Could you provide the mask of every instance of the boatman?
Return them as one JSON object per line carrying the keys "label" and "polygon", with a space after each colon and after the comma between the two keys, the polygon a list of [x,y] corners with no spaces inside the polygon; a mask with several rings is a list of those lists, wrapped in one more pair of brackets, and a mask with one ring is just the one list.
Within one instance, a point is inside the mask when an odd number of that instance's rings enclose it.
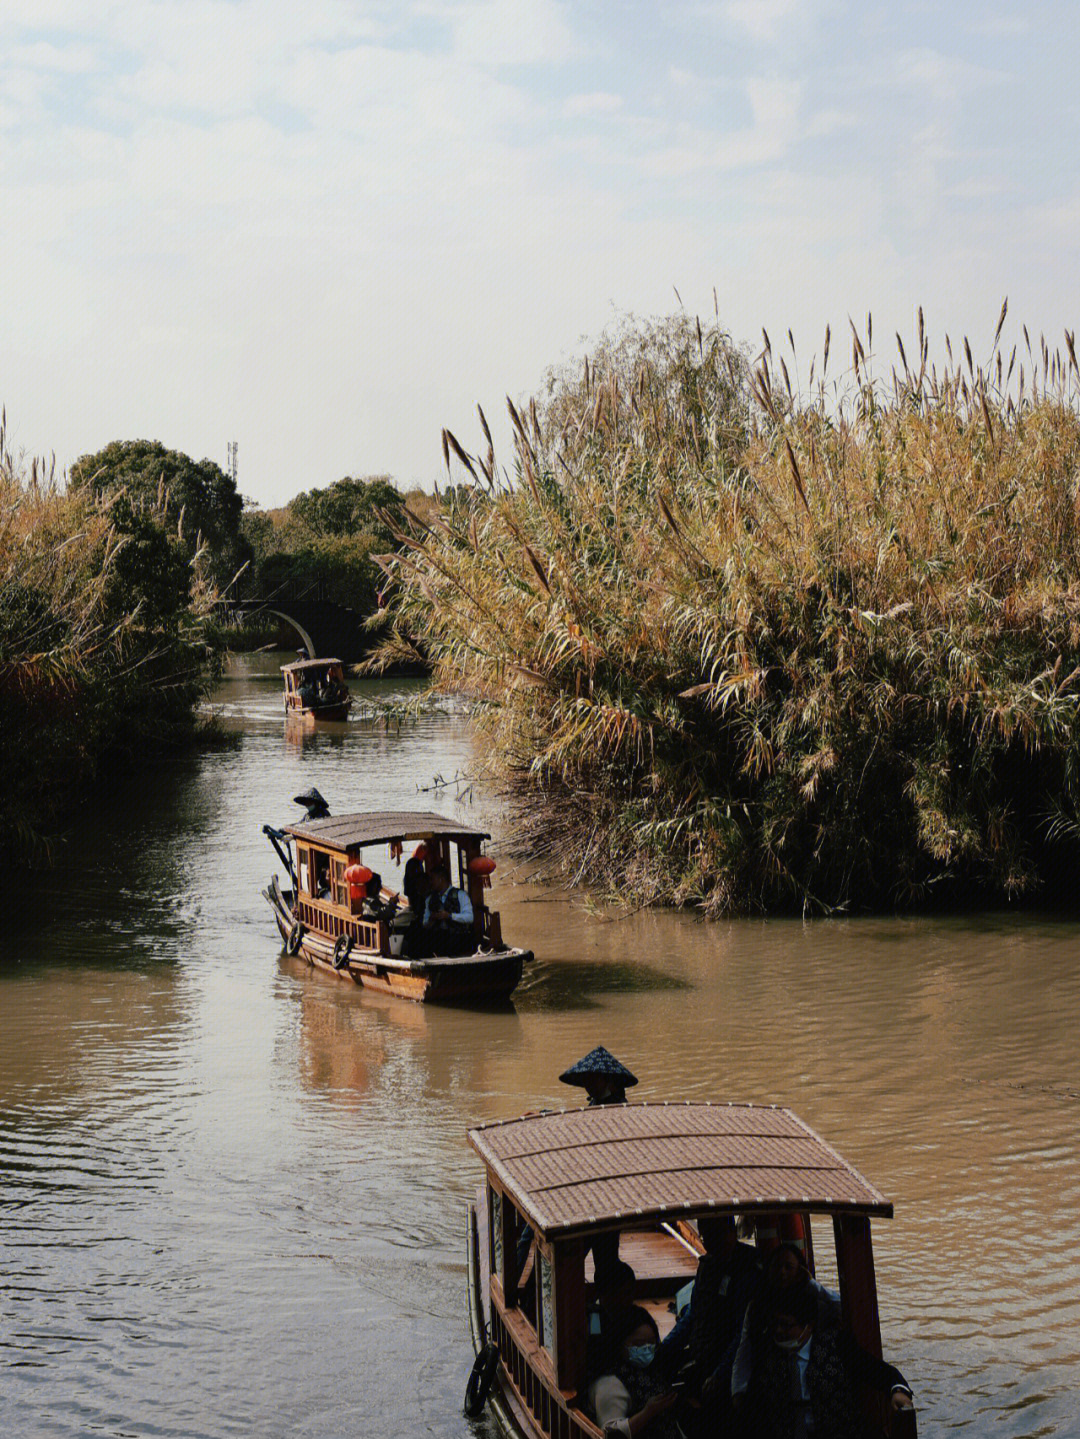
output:
{"label": "boatman", "polygon": [[329,817],[330,813],[328,803],[314,785],[308,790],[294,797],[293,802],[306,808],[305,819],[310,821]]}
{"label": "boatman", "polygon": [[638,1079],[603,1046],[599,1045],[559,1076],[560,1082],[585,1089],[588,1096],[588,1106],[627,1103],[626,1089],[638,1083]]}

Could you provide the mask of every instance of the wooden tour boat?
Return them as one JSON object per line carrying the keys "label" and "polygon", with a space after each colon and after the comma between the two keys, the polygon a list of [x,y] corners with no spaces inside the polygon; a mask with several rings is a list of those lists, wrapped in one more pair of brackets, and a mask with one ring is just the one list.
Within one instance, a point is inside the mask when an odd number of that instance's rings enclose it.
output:
{"label": "wooden tour boat", "polygon": [[[530,1115],[469,1130],[468,1141],[486,1166],[485,1180],[468,1212],[468,1307],[477,1362],[467,1394],[466,1413],[476,1413],[490,1385],[489,1403],[503,1433],[521,1439],[602,1439],[602,1432],[587,1410],[586,1339],[589,1307],[594,1291],[589,1241],[606,1232],[620,1233],[619,1255],[636,1271],[635,1302],[650,1310],[663,1336],[672,1327],[675,1296],[694,1276],[703,1245],[691,1221],[700,1216],[735,1214],[754,1230],[754,1242],[765,1250],[797,1235],[812,1273],[821,1222],[827,1219],[834,1244],[844,1323],[870,1355],[881,1358],[881,1341],[869,1219],[892,1217],[892,1205],[788,1109],[775,1107],[689,1103],[685,1104],[616,1104]],[[894,1412],[880,1394],[865,1394],[868,1433],[909,1439],[917,1432],[914,1409]],[[518,1273],[518,1242],[526,1223],[535,1234],[531,1255]]]}
{"label": "wooden tour boat", "polygon": [[316,721],[344,721],[353,702],[346,685],[342,661],[334,658],[300,660],[281,667],[284,683],[284,700],[287,719],[294,719],[310,723]]}
{"label": "wooden tour boat", "polygon": [[[383,812],[308,819],[280,830],[263,826],[288,873],[292,888],[282,889],[276,874],[264,894],[272,907],[287,952],[360,985],[413,1000],[487,1003],[505,1001],[515,988],[532,953],[503,944],[499,913],[490,909],[484,898],[495,862],[482,853],[488,833],[467,828],[434,812]],[[363,850],[386,844],[392,858],[400,858],[405,843],[423,842],[425,870],[445,869],[472,902],[474,953],[411,960],[402,953],[405,935],[416,917],[402,896],[384,887],[375,898],[368,891],[374,872],[363,865]]]}

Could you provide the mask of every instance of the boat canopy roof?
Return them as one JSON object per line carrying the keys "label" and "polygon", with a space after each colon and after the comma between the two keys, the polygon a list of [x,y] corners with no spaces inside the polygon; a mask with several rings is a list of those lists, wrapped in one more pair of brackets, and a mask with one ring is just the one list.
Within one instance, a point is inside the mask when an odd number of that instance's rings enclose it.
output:
{"label": "boat canopy roof", "polygon": [[324,669],[328,666],[342,666],[342,660],[332,657],[327,657],[294,662],[280,667],[282,673],[320,669]]}
{"label": "boat canopy roof", "polygon": [[677,1104],[621,1104],[540,1113],[469,1130],[468,1140],[519,1210],[546,1238],[567,1237],[644,1220],[687,1217],[719,1211],[740,1212],[794,1210],[892,1216],[894,1206],[792,1112],[779,1106],[697,1103]]}
{"label": "boat canopy roof", "polygon": [[382,843],[443,837],[455,840],[483,840],[490,837],[488,832],[474,829],[434,812],[364,812],[304,821],[284,827],[285,832],[298,838],[341,851]]}

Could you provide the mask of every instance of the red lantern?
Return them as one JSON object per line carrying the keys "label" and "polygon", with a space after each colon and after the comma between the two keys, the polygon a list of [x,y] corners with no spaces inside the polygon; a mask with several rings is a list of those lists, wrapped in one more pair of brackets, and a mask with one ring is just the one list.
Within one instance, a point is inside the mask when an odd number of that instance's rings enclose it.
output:
{"label": "red lantern", "polygon": [[491,883],[490,876],[496,869],[496,862],[488,856],[477,856],[469,861],[468,868],[470,873],[481,876],[484,888],[490,888]]}
{"label": "red lantern", "polygon": [[373,876],[373,871],[365,865],[353,864],[346,868],[344,872],[344,878],[349,886],[350,900],[362,899],[366,894],[366,886]]}

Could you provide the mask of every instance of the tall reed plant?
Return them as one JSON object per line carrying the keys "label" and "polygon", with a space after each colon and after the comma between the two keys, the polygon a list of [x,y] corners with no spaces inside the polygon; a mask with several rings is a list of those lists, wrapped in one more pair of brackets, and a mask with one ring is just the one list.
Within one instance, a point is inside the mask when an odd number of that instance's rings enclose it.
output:
{"label": "tall reed plant", "polygon": [[385,566],[396,582],[394,629],[384,638],[383,657],[400,656],[418,636],[442,685],[474,697],[496,769],[515,805],[521,846],[552,872],[642,901],[700,905],[710,915],[751,910],[839,910],[1055,896],[1080,859],[1079,375],[1072,334],[1055,354],[1044,344],[1001,353],[1005,307],[987,359],[977,364],[967,341],[932,364],[921,315],[910,359],[900,337],[887,376],[875,375],[872,324],[849,335],[851,361],[837,381],[829,380],[831,336],[799,389],[793,341],[775,352],[767,334],[753,362],[719,327],[682,319],[627,327],[524,408],[509,405],[517,449],[512,473],[498,470],[485,417],[477,455],[445,433],[446,463],[475,481],[430,525],[415,522]]}

